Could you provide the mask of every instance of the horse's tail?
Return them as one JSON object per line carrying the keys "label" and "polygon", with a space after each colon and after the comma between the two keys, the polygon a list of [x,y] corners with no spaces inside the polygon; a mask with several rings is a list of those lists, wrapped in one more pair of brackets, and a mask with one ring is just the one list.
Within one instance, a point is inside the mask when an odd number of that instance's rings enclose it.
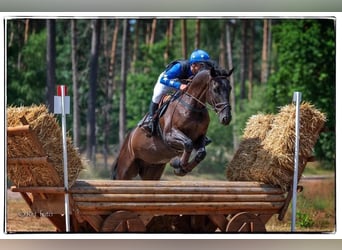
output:
{"label": "horse's tail", "polygon": [[121,146],[120,150],[116,159],[113,163],[112,165],[112,169],[110,178],[113,180],[115,180],[117,179],[117,175],[118,163],[123,151],[125,146],[128,144],[128,141],[130,137],[130,135],[132,132],[131,130],[126,136],[126,137],[122,145]]}
{"label": "horse's tail", "polygon": [[114,162],[112,166],[111,177],[110,176],[111,180],[115,180],[116,178],[118,163],[118,157]]}

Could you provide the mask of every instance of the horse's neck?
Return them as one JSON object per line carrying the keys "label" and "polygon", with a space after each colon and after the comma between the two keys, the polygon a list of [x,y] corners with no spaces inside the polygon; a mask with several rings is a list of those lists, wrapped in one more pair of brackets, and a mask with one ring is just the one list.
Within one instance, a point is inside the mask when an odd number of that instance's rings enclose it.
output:
{"label": "horse's neck", "polygon": [[208,86],[208,82],[207,84],[208,79],[207,78],[203,79],[197,79],[195,78],[188,88],[187,93],[188,95],[197,98],[192,100],[194,101],[199,100],[204,103],[206,102],[206,94]]}

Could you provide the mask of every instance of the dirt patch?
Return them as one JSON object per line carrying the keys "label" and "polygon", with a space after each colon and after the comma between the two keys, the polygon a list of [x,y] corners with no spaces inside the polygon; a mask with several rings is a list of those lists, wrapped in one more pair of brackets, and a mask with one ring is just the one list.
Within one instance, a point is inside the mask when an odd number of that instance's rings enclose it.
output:
{"label": "dirt patch", "polygon": [[15,193],[10,191],[7,192],[6,223],[6,229],[7,233],[28,232],[55,232],[56,230],[50,221],[45,217],[39,216],[41,215],[37,213],[33,213],[29,207],[19,193]]}

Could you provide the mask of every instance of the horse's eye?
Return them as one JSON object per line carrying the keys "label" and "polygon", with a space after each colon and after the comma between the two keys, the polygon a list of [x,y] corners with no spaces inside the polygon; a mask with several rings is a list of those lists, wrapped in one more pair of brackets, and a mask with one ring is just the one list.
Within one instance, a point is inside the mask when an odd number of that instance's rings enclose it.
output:
{"label": "horse's eye", "polygon": [[220,94],[221,90],[218,85],[216,85],[213,87],[213,91],[218,94]]}

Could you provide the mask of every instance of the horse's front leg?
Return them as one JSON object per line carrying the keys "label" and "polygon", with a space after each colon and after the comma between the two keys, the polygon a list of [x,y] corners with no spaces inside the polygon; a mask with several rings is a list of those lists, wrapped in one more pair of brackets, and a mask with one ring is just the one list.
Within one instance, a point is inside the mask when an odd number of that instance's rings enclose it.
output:
{"label": "horse's front leg", "polygon": [[192,140],[179,130],[173,128],[170,132],[165,135],[165,142],[169,145],[176,150],[183,151],[183,152],[180,158],[177,157],[173,159],[170,163],[170,164],[174,169],[175,167],[175,171],[180,171],[183,167],[188,165],[189,160],[194,147]]}
{"label": "horse's front leg", "polygon": [[179,175],[184,175],[187,173],[192,171],[206,156],[205,140],[205,136],[202,136],[204,137],[200,139],[200,143],[196,147],[196,154],[194,157],[187,165],[183,166],[182,167],[181,171],[178,172],[180,172]]}

